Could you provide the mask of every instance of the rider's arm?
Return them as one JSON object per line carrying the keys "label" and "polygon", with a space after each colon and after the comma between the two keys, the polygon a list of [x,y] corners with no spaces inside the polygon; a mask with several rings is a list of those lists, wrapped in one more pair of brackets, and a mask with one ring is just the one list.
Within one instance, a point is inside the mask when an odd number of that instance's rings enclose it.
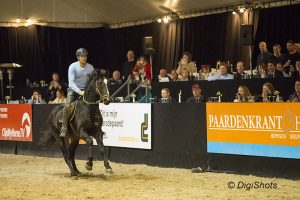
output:
{"label": "rider's arm", "polygon": [[76,69],[74,65],[72,65],[69,67],[68,74],[69,84],[69,88],[71,88],[74,92],[79,93],[80,91],[80,89],[76,86],[75,82],[76,74]]}

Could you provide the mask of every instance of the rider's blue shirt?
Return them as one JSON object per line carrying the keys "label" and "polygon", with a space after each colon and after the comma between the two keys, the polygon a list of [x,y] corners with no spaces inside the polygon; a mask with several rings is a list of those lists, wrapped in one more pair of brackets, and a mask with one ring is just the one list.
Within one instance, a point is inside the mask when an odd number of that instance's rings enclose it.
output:
{"label": "rider's blue shirt", "polygon": [[79,61],[72,63],[69,67],[68,73],[69,87],[78,94],[80,90],[84,91],[87,86],[89,78],[88,76],[94,69],[92,65],[88,63],[86,63],[86,65],[84,68],[80,66]]}

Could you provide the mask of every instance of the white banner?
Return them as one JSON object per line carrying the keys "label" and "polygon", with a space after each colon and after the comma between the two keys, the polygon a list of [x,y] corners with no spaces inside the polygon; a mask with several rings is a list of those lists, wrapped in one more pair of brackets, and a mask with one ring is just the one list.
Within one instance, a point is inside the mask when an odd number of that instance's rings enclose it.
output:
{"label": "white banner", "polygon": [[101,112],[103,119],[103,123],[102,130],[106,133],[106,137],[108,137],[104,139],[104,145],[108,146],[123,147],[134,148],[147,149],[151,149],[151,104],[143,103],[112,103],[108,105],[99,104],[99,108]]}

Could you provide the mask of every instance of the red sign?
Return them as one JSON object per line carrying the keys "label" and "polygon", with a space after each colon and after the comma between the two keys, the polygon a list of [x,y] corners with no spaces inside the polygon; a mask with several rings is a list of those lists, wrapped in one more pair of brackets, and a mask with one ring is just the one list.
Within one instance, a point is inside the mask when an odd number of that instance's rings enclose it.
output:
{"label": "red sign", "polygon": [[32,106],[30,105],[24,104],[16,105],[0,104],[0,140],[24,141],[32,141]]}

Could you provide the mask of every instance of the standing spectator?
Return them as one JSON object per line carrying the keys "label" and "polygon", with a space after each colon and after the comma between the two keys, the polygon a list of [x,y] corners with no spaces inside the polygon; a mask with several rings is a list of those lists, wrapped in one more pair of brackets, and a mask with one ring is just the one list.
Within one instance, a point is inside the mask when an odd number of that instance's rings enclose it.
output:
{"label": "standing spectator", "polygon": [[263,41],[259,43],[259,46],[260,52],[257,57],[257,67],[260,63],[264,63],[266,64],[268,60],[270,60],[272,56],[272,54],[268,51],[266,42]]}
{"label": "standing spectator", "polygon": [[197,72],[197,68],[196,67],[195,62],[192,61],[192,55],[188,52],[184,52],[181,59],[178,64],[178,67],[176,71],[179,76],[183,74],[182,73],[183,69],[186,69],[187,70],[189,75],[194,75],[192,74]]}
{"label": "standing spectator", "polygon": [[35,90],[32,95],[31,99],[28,100],[28,104],[46,104],[45,100],[43,99],[39,91]]}
{"label": "standing spectator", "polygon": [[267,77],[270,78],[282,78],[284,77],[282,72],[276,69],[276,63],[275,65],[274,61],[268,61],[267,65],[268,67],[268,73]]}
{"label": "standing spectator", "polygon": [[287,74],[288,72],[289,74],[290,70],[294,70],[295,68],[294,69],[297,60],[300,59],[300,56],[297,51],[296,46],[294,41],[290,40],[288,40],[286,45],[288,52],[285,56],[285,62],[284,67]]}
{"label": "standing spectator", "polygon": [[49,104],[62,104],[66,103],[66,99],[64,94],[62,90],[57,90],[56,93],[56,99],[55,97],[54,101],[49,101]]}
{"label": "standing spectator", "polygon": [[133,70],[133,71],[138,72],[140,77],[141,77],[142,80],[147,79],[147,80],[151,80],[152,76],[151,78],[151,67],[147,60],[145,56],[140,56],[138,59],[136,64]]}
{"label": "standing spectator", "polygon": [[130,49],[127,53],[127,59],[124,63],[122,67],[122,75],[124,78],[124,80],[128,80],[127,79],[130,74],[132,74],[135,64],[134,56],[134,52],[131,50]]}
{"label": "standing spectator", "polygon": [[113,73],[112,78],[110,80],[110,84],[113,85],[119,85],[123,83],[123,80],[121,79],[121,75],[119,71],[117,70],[116,69]]}
{"label": "standing spectator", "polygon": [[284,56],[281,52],[281,48],[280,44],[274,44],[273,47],[273,54],[271,58],[271,60],[273,60],[276,64],[279,63],[283,64],[284,62]]}
{"label": "standing spectator", "polygon": [[47,93],[48,98],[48,102],[53,101],[56,97],[56,93],[58,90],[62,90],[62,87],[57,80],[54,80],[50,82],[50,85],[46,93]]}
{"label": "standing spectator", "polygon": [[193,96],[188,98],[187,101],[187,103],[196,103],[205,102],[205,97],[201,94],[202,92],[201,88],[199,84],[194,84],[192,87],[192,92]]}

